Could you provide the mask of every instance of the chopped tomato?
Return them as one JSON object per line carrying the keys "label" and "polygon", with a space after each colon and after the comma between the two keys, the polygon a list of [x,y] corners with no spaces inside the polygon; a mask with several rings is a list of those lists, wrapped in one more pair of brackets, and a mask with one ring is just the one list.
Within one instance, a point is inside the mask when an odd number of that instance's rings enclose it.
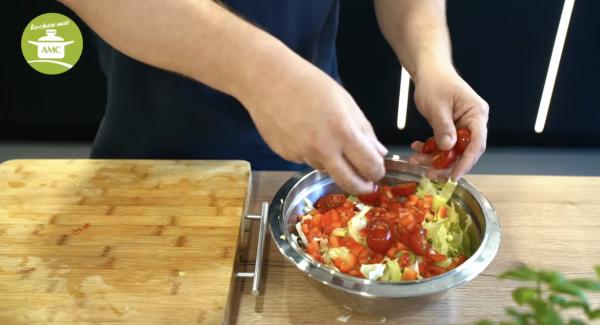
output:
{"label": "chopped tomato", "polygon": [[441,205],[438,211],[438,215],[442,218],[446,218],[447,214],[447,209],[445,204],[443,205]]}
{"label": "chopped tomato", "polygon": [[302,224],[302,230],[305,235],[308,236],[309,232],[310,234],[310,229],[308,225],[309,224]]}
{"label": "chopped tomato", "polygon": [[426,267],[428,271],[428,273],[434,276],[442,274],[446,272],[446,269],[443,268],[432,264],[427,264]]}
{"label": "chopped tomato", "polygon": [[419,200],[418,196],[413,194],[407,197],[407,201],[405,202],[405,206],[415,206]]}
{"label": "chopped tomato", "polygon": [[403,207],[402,203],[396,202],[392,202],[394,203],[389,204],[387,208],[390,212],[394,212],[396,213],[400,212],[403,208]]}
{"label": "chopped tomato", "polygon": [[332,227],[332,223],[335,221],[339,221],[340,219],[338,212],[334,209],[331,209],[324,213],[321,218],[321,223],[323,227]]}
{"label": "chopped tomato", "polygon": [[423,278],[427,278],[431,277],[431,275],[428,270],[427,264],[423,262],[424,263],[419,263],[419,272]]}
{"label": "chopped tomato", "polygon": [[352,241],[346,243],[346,247],[351,251],[351,253],[357,256],[359,256],[363,250],[364,250],[367,248],[354,241]]}
{"label": "chopped tomato", "polygon": [[320,257],[320,250],[319,243],[316,241],[311,241],[307,249],[309,254],[313,256],[314,257]]}
{"label": "chopped tomato", "polygon": [[438,253],[432,248],[431,247],[428,251],[427,257],[434,262],[441,262],[446,260],[446,256],[443,255]]}
{"label": "chopped tomato", "polygon": [[448,268],[449,269],[453,269],[457,267],[463,263],[466,259],[466,258],[464,255],[460,255],[460,256],[454,259]]}
{"label": "chopped tomato", "polygon": [[396,250],[399,251],[407,251],[410,249],[407,246],[402,243],[403,242],[398,241],[397,243],[396,241]]}
{"label": "chopped tomato", "polygon": [[384,257],[384,255],[379,253],[375,253],[371,259],[371,263],[381,263],[383,261]]}
{"label": "chopped tomato", "polygon": [[393,259],[395,256],[396,250],[395,246],[392,245],[386,252],[385,254],[388,258]]}
{"label": "chopped tomato", "polygon": [[348,272],[348,274],[356,277],[360,277],[362,278],[363,276],[361,272],[359,270],[353,269]]}
{"label": "chopped tomato", "polygon": [[414,253],[418,255],[422,255],[422,256],[426,254],[428,248],[428,244],[425,238],[425,231],[421,228],[420,227],[415,230],[411,236],[409,246]]}
{"label": "chopped tomato", "polygon": [[410,263],[410,255],[407,253],[403,253],[400,257],[400,267],[404,268],[407,267]]}
{"label": "chopped tomato", "polygon": [[334,265],[342,272],[346,273],[352,270],[356,264],[357,260],[356,256],[352,254],[348,254],[345,258],[337,258],[333,260]]}
{"label": "chopped tomato", "polygon": [[320,227],[321,225],[321,219],[322,215],[320,214],[314,214],[311,221],[311,226],[314,227]]}
{"label": "chopped tomato", "polygon": [[340,241],[339,237],[333,236],[332,235],[329,239],[329,246],[334,248],[336,247],[340,247]]}
{"label": "chopped tomato", "polygon": [[417,273],[413,270],[409,268],[408,268],[403,271],[402,279],[405,281],[413,281],[417,279]]}

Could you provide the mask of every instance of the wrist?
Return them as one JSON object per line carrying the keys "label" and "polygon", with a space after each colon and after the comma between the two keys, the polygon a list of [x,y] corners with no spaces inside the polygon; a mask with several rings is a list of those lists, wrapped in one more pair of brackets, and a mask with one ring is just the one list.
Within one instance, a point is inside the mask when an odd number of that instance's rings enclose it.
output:
{"label": "wrist", "polygon": [[433,78],[439,78],[443,76],[447,76],[458,75],[449,56],[432,54],[427,54],[427,53],[420,56],[415,69],[411,76],[415,85]]}
{"label": "wrist", "polygon": [[273,96],[277,96],[281,95],[280,87],[288,82],[290,78],[297,77],[298,61],[302,62],[296,54],[276,38],[264,33],[259,41],[252,42],[252,48],[242,61],[242,65],[239,70],[239,74],[234,83],[234,88],[231,94],[243,104],[247,109],[251,109],[257,106],[252,104]]}

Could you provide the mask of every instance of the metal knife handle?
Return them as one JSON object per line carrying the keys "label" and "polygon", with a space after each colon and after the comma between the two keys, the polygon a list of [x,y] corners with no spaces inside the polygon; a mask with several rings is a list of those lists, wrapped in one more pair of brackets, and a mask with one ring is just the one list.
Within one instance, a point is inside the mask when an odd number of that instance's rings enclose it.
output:
{"label": "metal knife handle", "polygon": [[259,220],[260,222],[256,255],[254,272],[237,272],[236,276],[240,278],[253,278],[252,295],[256,296],[260,294],[260,285],[264,251],[266,231],[267,229],[267,222],[269,206],[269,203],[263,201],[261,209],[261,216],[251,215],[247,215],[245,219]]}

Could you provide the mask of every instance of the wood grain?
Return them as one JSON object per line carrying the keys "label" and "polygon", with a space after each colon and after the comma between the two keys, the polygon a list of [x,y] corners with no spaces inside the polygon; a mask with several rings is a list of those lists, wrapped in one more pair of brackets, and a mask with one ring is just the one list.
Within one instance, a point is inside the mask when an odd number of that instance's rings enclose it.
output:
{"label": "wood grain", "polygon": [[240,226],[249,191],[251,169],[246,161],[145,161],[123,160],[17,160],[0,164],[0,324],[106,324],[115,322],[133,324],[218,324],[227,319],[231,286],[239,243]]}
{"label": "wood grain", "polygon": [[[323,298],[321,294],[312,287],[296,268],[284,259],[271,241],[266,247],[263,294],[257,297],[250,296],[251,280],[237,281],[232,309],[234,324],[342,324],[335,319],[342,315],[351,315],[348,324],[379,324],[383,321],[388,324],[471,324],[477,320],[486,318],[499,320],[504,318],[504,307],[512,306],[511,292],[520,283],[500,280],[496,277],[504,270],[523,263],[540,268],[559,270],[569,277],[594,277],[592,266],[600,263],[600,177],[515,176],[470,175],[468,179],[487,196],[497,210],[502,228],[502,242],[500,250],[492,264],[474,280],[451,291],[447,299],[435,305],[397,319],[384,319],[374,316],[352,315],[345,310]],[[270,200],[278,188],[293,174],[282,172],[256,172],[254,176],[253,195],[250,212],[258,212],[260,202]],[[249,241],[243,251],[242,266],[252,268],[257,226],[252,224]],[[600,296],[593,293],[591,303],[600,308]]]}

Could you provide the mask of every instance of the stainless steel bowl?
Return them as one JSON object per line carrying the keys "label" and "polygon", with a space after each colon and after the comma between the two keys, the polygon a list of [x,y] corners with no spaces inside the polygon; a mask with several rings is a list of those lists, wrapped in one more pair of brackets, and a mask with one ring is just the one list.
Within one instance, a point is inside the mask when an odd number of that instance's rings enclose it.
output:
{"label": "stainless steel bowl", "polygon": [[[500,241],[500,226],[494,209],[487,199],[468,181],[461,179],[452,199],[458,209],[467,213],[472,217],[475,227],[471,227],[471,238],[475,248],[473,255],[457,268],[439,276],[412,282],[389,282],[375,281],[353,277],[335,271],[311,258],[291,239],[297,215],[302,214],[302,210],[305,205],[304,198],[314,202],[324,194],[341,192],[329,175],[314,170],[301,173],[293,177],[282,186],[273,199],[269,212],[269,225],[272,238],[283,255],[309,278],[309,282],[327,297],[347,309],[358,313],[375,314],[383,316],[394,316],[416,310],[422,306],[426,306],[443,298],[450,289],[470,281],[484,270],[491,262],[499,249]],[[418,180],[425,174],[425,168],[409,165],[399,157],[386,158],[386,175],[381,182],[393,184],[399,181]]]}

